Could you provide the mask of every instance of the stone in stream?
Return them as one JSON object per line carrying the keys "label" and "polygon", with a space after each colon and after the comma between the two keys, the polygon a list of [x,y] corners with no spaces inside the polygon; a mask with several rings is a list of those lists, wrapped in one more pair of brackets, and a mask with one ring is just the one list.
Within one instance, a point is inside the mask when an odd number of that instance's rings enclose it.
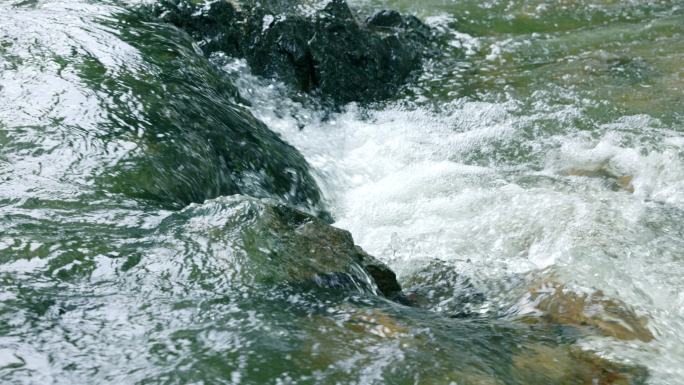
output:
{"label": "stone in stream", "polygon": [[472,284],[468,277],[458,273],[454,266],[440,260],[434,260],[423,267],[413,272],[407,277],[403,281],[407,298],[417,306],[424,307],[441,314],[456,318],[468,317],[477,314],[479,309],[486,301],[485,295]]}
{"label": "stone in stream", "polygon": [[[376,308],[358,309],[342,303],[330,312],[344,315],[332,320],[328,314],[314,317],[318,330],[335,330],[334,333],[318,333],[302,351],[302,359],[318,370],[324,370],[348,358],[339,349],[340,341],[365,341],[352,353],[357,353],[366,346],[383,343],[401,345],[406,351],[431,352],[434,360],[444,359],[448,364],[434,367],[416,382],[423,384],[446,384],[503,385],[507,384],[542,385],[630,385],[645,384],[648,377],[648,371],[643,367],[609,361],[592,352],[584,351],[568,341],[562,341],[557,334],[557,328],[547,326],[532,329],[520,328],[515,322],[507,323],[492,321],[476,323],[464,318],[415,319],[421,317],[413,313],[411,318],[391,308],[382,310]],[[431,324],[430,338],[421,337],[419,329],[425,330],[425,323]],[[478,360],[476,351],[479,347],[487,349],[491,356],[481,355]],[[443,345],[438,342],[449,341],[454,335],[459,342],[453,345]],[[476,358],[460,356],[470,354]]]}
{"label": "stone in stream", "polygon": [[523,318],[527,322],[546,322],[556,325],[566,325],[595,332],[602,335],[624,340],[639,340],[643,342],[650,342],[655,338],[647,326],[647,319],[638,315],[627,304],[615,299],[607,298],[600,290],[590,294],[576,293],[566,289],[562,284],[551,281],[541,283],[540,287],[531,289],[528,299],[541,314],[541,317],[533,317]]}
{"label": "stone in stream", "polygon": [[[651,341],[654,337],[646,325],[646,319],[637,315],[628,305],[618,300],[607,298],[601,292],[585,295],[566,290],[563,285],[554,281],[552,276],[530,290],[523,302],[523,308],[534,307],[536,313],[509,320],[511,330],[521,330],[518,346],[512,350],[510,376],[515,384],[596,384],[611,385],[644,384],[649,372],[643,367],[623,364],[607,360],[591,352],[580,350],[575,344],[577,337],[588,334],[612,337],[623,340]],[[469,279],[456,271],[453,265],[435,259],[424,267],[412,272],[402,279],[406,295],[414,305],[429,309],[437,313],[467,321],[484,317],[477,309],[488,302],[483,293],[474,286]],[[466,372],[449,379],[459,383],[488,384],[505,384],[494,377]],[[531,329],[525,329],[524,325],[529,325]]]}
{"label": "stone in stream", "polygon": [[238,10],[234,4],[224,0],[216,1],[204,6],[199,6],[198,2],[177,0],[161,0],[156,11],[160,14],[160,19],[172,24],[189,33],[198,43],[205,53],[220,51],[232,56],[241,56],[241,42],[243,38],[244,15]]}
{"label": "stone in stream", "polygon": [[349,232],[329,225],[319,218],[271,200],[261,200],[237,195],[215,199],[200,205],[192,205],[168,218],[162,225],[162,229],[177,229],[178,234],[170,234],[172,239],[186,239],[190,244],[195,239],[203,239],[202,243],[224,248],[230,257],[222,261],[229,264],[219,275],[235,275],[230,280],[271,287],[284,284],[301,288],[318,287],[332,289],[336,292],[352,291],[379,294],[393,300],[402,301],[403,297],[400,286],[391,270],[386,265],[356,246]]}
{"label": "stone in stream", "polygon": [[[138,50],[142,61],[137,65],[124,68],[108,68],[97,59],[85,57],[79,68],[82,79],[101,96],[101,103],[107,115],[111,117],[104,130],[103,140],[128,140],[130,149],[125,156],[111,163],[97,179],[105,191],[119,193],[171,209],[179,209],[191,203],[197,203],[223,195],[242,194],[261,198],[266,197],[326,216],[319,207],[321,195],[303,156],[248,111],[230,79],[195,51],[187,35],[168,25],[146,23],[134,17],[125,18],[120,27],[120,38]],[[116,102],[120,99],[131,102]]]}
{"label": "stone in stream", "polygon": [[323,100],[336,103],[360,102],[364,103],[386,99],[394,95],[414,71],[420,68],[422,60],[426,55],[432,30],[414,16],[405,16],[393,11],[380,11],[363,22],[359,22],[344,0],[331,0],[321,10],[311,6],[308,12],[302,11],[301,0],[260,2],[246,1],[239,8],[225,1],[217,1],[199,8],[185,1],[165,1],[159,13],[162,19],[186,30],[197,39],[206,54],[221,50],[232,56],[244,57],[255,74],[278,79],[303,92],[320,95]]}
{"label": "stone in stream", "polygon": [[[624,340],[639,340],[648,343],[655,338],[647,326],[647,318],[640,316],[628,305],[616,299],[608,298],[600,290],[589,294],[576,293],[570,290],[550,276],[536,283],[526,292],[518,307],[523,309],[534,308],[534,313],[525,312],[518,320],[530,324],[542,324],[558,326],[568,326],[577,330]],[[454,266],[436,259],[420,269],[414,271],[402,280],[407,298],[415,305],[452,317],[466,317],[478,314],[480,306],[487,306],[487,297],[475,287],[467,277],[457,272]]]}

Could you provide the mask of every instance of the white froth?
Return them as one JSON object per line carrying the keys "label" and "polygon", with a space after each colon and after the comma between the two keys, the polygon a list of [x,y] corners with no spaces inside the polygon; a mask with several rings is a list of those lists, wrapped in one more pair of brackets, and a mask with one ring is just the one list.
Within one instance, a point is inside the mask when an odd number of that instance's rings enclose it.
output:
{"label": "white froth", "polygon": [[[393,104],[379,110],[368,110],[349,105],[344,113],[325,115],[282,97],[282,86],[253,78],[239,62],[226,67],[254,102],[253,113],[305,155],[324,191],[337,226],[351,231],[356,242],[370,253],[387,262],[402,276],[436,258],[449,262],[484,290],[493,305],[515,306],[517,293],[526,292],[525,281],[516,277],[552,270],[557,278],[580,289],[601,290],[634,306],[638,313],[652,318],[650,327],[658,340],[652,344],[619,343],[611,339],[587,340],[584,345],[608,356],[648,364],[656,384],[668,384],[667,376],[684,380],[684,373],[674,362],[684,359],[684,287],[680,279],[684,270],[680,265],[682,238],[651,226],[653,222],[673,220],[658,217],[681,209],[684,204],[684,140],[676,133],[663,128],[661,123],[645,116],[628,116],[589,132],[571,129],[555,135],[538,134],[529,140],[529,128],[535,120],[554,119],[565,123],[582,113],[580,108],[537,105],[531,115],[518,114],[517,103],[491,103],[457,100],[440,108],[439,112],[419,107],[408,109]],[[502,148],[521,146],[521,160],[516,162],[501,155]]]}

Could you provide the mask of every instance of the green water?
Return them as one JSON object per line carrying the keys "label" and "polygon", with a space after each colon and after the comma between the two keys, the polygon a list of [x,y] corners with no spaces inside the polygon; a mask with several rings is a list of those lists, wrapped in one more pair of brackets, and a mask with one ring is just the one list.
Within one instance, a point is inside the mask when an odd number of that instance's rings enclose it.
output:
{"label": "green water", "polygon": [[[360,15],[385,6],[417,14],[437,30],[440,54],[426,61],[423,73],[388,103],[329,114],[300,105],[283,86],[251,76],[241,63],[202,57],[187,34],[149,21],[129,2],[61,1],[2,1],[0,5],[0,382],[11,384],[229,384],[558,384],[623,383],[604,374],[619,371],[633,383],[676,384],[684,382],[684,278],[684,3],[672,1],[427,1],[353,1]],[[274,199],[311,211],[327,210],[368,251],[394,268],[407,288],[429,293],[426,307],[406,307],[361,288],[326,289],[301,282],[308,266],[273,263],[272,255],[298,256],[278,239],[300,239],[253,218],[248,197],[237,195],[225,164],[248,174],[237,185],[243,194]],[[526,295],[540,277],[551,276],[578,291],[602,290],[646,318],[653,341],[620,341],[557,322],[523,323],[518,315],[530,305]],[[225,155],[234,122],[254,122],[250,112],[304,155],[312,171],[293,170],[294,180],[263,177],[272,171],[260,161],[269,155],[297,167],[299,154],[260,125],[251,134],[274,145]],[[291,180],[312,187],[306,190],[291,189]]]}

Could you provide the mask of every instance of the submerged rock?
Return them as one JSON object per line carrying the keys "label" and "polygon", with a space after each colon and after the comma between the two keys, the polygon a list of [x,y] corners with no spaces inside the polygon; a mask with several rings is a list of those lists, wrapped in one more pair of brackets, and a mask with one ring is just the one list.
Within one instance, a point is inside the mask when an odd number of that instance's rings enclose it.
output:
{"label": "submerged rock", "polygon": [[394,11],[382,11],[359,23],[344,0],[332,0],[322,9],[311,8],[308,13],[301,10],[298,1],[246,2],[240,11],[231,3],[220,1],[199,7],[184,1],[171,0],[163,3],[160,12],[161,18],[187,31],[200,41],[200,45],[206,54],[218,51],[245,58],[255,74],[276,78],[303,92],[317,94],[327,101],[339,103],[376,101],[392,97],[413,71],[418,69],[426,52],[431,29],[413,16],[404,16]]}
{"label": "submerged rock", "polygon": [[478,313],[480,308],[486,301],[485,295],[472,284],[469,278],[458,273],[454,266],[440,260],[434,260],[422,268],[413,272],[403,280],[406,294],[410,301],[418,306],[427,308],[438,313],[457,318],[472,316]]}
{"label": "submerged rock", "polygon": [[516,383],[531,384],[584,385],[619,385],[644,384],[649,374],[643,367],[633,366],[612,362],[602,358],[595,354],[582,351],[577,348],[565,347],[554,347],[541,344],[537,345],[531,344],[522,348],[512,359],[512,377]]}
{"label": "submerged rock", "polygon": [[631,193],[635,193],[634,183],[634,176],[630,175],[621,175],[610,169],[608,162],[600,162],[596,164],[588,164],[580,167],[569,168],[561,171],[563,175],[593,178],[599,178],[604,179],[611,188],[615,190],[623,190]]}
{"label": "submerged rock", "polygon": [[655,338],[647,326],[647,319],[638,315],[626,304],[618,300],[605,297],[601,291],[597,291],[591,294],[576,293],[566,289],[563,285],[555,282],[546,282],[540,287],[531,290],[529,299],[541,314],[541,318],[527,318],[526,321],[533,322],[543,321],[558,325],[566,325],[586,329],[597,332],[602,335],[624,340],[639,340],[647,343]]}
{"label": "submerged rock", "polygon": [[390,268],[355,245],[350,232],[333,227],[313,216],[276,202],[235,195],[216,199],[200,205],[192,205],[167,219],[161,226],[163,235],[165,229],[176,229],[177,234],[168,234],[173,239],[203,239],[213,248],[220,247],[225,248],[226,257],[222,262],[227,264],[220,275],[232,276],[228,281],[239,281],[250,285],[255,284],[275,285],[286,284],[304,288],[308,286],[380,294],[392,299],[401,299],[401,288]]}
{"label": "submerged rock", "polygon": [[[115,71],[94,59],[85,60],[80,69],[83,79],[101,95],[101,102],[108,115],[112,117],[105,133],[106,138],[129,141],[130,150],[96,178],[106,190],[159,204],[166,208],[175,209],[224,195],[238,194],[275,199],[311,212],[319,212],[320,192],[302,155],[250,114],[243,105],[236,89],[226,75],[215,69],[203,56],[196,53],[186,35],[166,25],[144,23],[136,18],[129,18],[120,32],[121,39],[137,49],[142,59],[138,66]],[[131,103],[116,103],[124,97]]]}
{"label": "submerged rock", "polygon": [[[570,328],[583,334],[592,334],[624,340],[639,340],[643,342],[650,342],[655,338],[648,326],[648,318],[639,315],[627,304],[619,300],[605,296],[600,290],[589,294],[573,292],[550,276],[534,283],[513,308],[504,313],[518,314],[517,320],[527,324],[531,324]],[[458,273],[453,266],[435,259],[424,267],[412,272],[402,280],[406,295],[412,304],[449,316],[457,318],[477,315],[483,309],[491,305],[485,295],[473,285],[469,278]]]}

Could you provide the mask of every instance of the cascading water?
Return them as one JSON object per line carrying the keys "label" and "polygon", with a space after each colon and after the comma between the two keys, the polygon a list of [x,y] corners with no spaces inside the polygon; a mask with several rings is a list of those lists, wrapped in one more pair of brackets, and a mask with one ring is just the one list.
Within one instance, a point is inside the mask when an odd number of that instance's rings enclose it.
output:
{"label": "cascading water", "polygon": [[[664,385],[684,383],[684,114],[684,9],[679,2],[403,1],[368,1],[351,3],[361,16],[384,7],[417,14],[438,32],[439,55],[425,59],[422,73],[388,101],[367,106],[350,104],[333,113],[281,83],[252,75],[244,61],[218,53],[206,61],[188,36],[169,26],[140,20],[132,4],[67,1],[29,1],[0,3],[0,228],[0,379],[3,383],[486,384],[621,384],[624,379],[595,373],[628,373],[632,382]],[[341,256],[355,253],[344,236],[293,214],[274,214],[267,204],[235,193],[267,198],[317,212],[319,191],[302,189],[309,179],[296,152],[256,124],[222,76],[234,83],[252,114],[304,156],[335,226],[350,231],[357,245],[392,267],[406,288],[426,297],[427,306],[404,306],[368,292],[366,274],[352,263],[330,268],[353,277],[324,288],[309,283],[311,266],[298,266],[298,254],[317,253],[343,237]],[[225,120],[255,128],[254,149],[274,150],[274,162],[288,163],[294,185],[268,191],[270,164],[240,163],[211,130]],[[567,317],[546,315],[537,293],[552,293],[560,287],[569,296],[594,296],[579,322],[591,325],[590,332]],[[630,311],[602,314],[609,303],[626,304]],[[245,172],[226,175],[219,166],[227,163]]]}
{"label": "cascading water", "polygon": [[[598,6],[593,15],[576,17],[566,31],[550,32],[556,24],[554,6],[541,4],[532,10],[526,3],[491,3],[502,12],[517,10],[520,14],[491,21],[469,16],[492,8],[475,3],[404,4],[450,36],[448,46],[469,58],[461,71],[449,61],[430,63],[415,89],[395,102],[369,109],[349,105],[345,113],[322,115],[282,98],[283,89],[250,76],[243,62],[235,62],[225,68],[243,77],[241,89],[257,101],[252,111],[307,156],[327,194],[337,226],[350,230],[358,244],[386,261],[406,278],[436,258],[447,262],[476,282],[489,298],[479,311],[511,316],[526,312],[525,295],[540,276],[552,276],[579,291],[601,290],[634,306],[649,319],[657,342],[646,344],[594,338],[583,340],[582,345],[616,359],[646,363],[653,370],[651,383],[678,383],[684,379],[680,364],[684,359],[681,264],[684,182],[684,143],[681,138],[682,74],[682,9],[667,3]],[[450,28],[480,30],[494,21],[505,24],[498,33],[475,37]],[[515,31],[516,24],[537,23],[529,29],[546,32]],[[616,21],[595,27],[592,17]],[[585,10],[581,5],[564,9],[567,14]],[[476,88],[463,91],[464,83],[480,83]],[[660,52],[662,57],[643,56],[646,52]],[[358,5],[377,8],[378,2]],[[381,5],[397,7],[397,1]]]}

